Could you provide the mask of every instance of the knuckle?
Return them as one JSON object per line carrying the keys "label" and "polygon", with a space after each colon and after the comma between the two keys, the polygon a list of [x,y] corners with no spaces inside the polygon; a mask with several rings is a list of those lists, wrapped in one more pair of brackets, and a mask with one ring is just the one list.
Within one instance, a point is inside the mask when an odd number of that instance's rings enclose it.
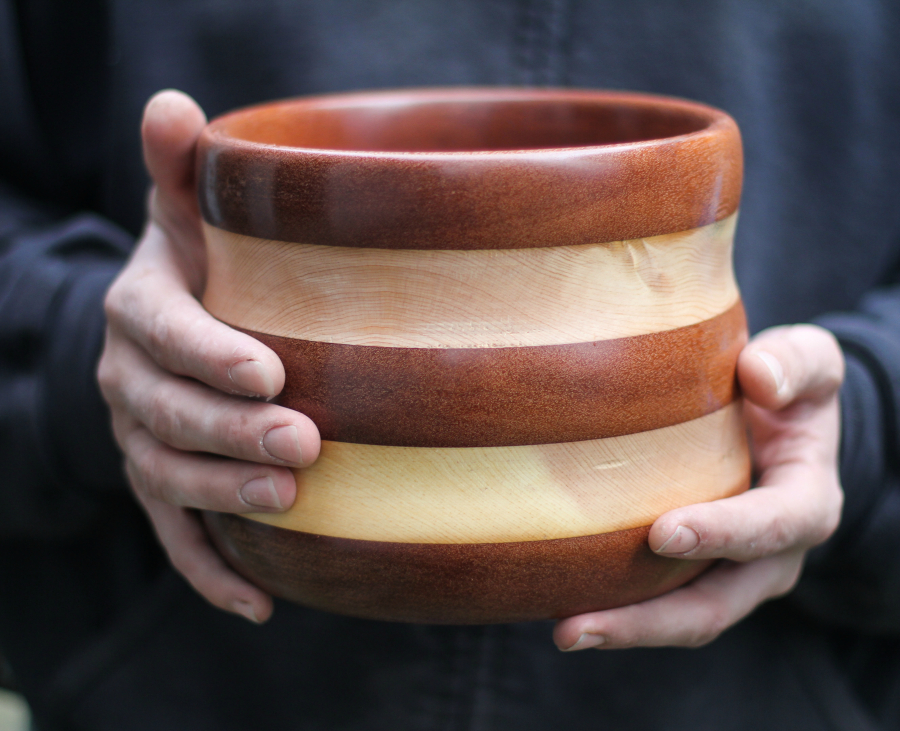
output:
{"label": "knuckle", "polygon": [[124,453],[127,447],[131,423],[127,417],[124,419],[122,413],[113,410],[111,414],[111,425],[114,437],[121,451]]}
{"label": "knuckle", "polygon": [[776,514],[771,519],[762,540],[758,541],[755,546],[757,550],[752,553],[754,557],[762,556],[780,550],[784,547],[793,544],[796,540],[795,536],[796,530],[791,520],[782,514]]}
{"label": "knuckle", "polygon": [[743,540],[742,536],[748,525],[748,514],[751,509],[744,505],[739,500],[743,495],[736,496],[737,502],[731,497],[697,505],[698,512],[692,522],[687,524],[693,526],[699,535],[701,546],[727,551],[732,549]]}
{"label": "knuckle", "polygon": [[837,529],[840,523],[843,507],[843,492],[835,479],[825,495],[817,495],[817,501],[821,507],[810,518],[809,525],[806,532],[805,547],[812,547],[827,541]]}
{"label": "knuckle", "polygon": [[118,411],[127,411],[127,388],[130,382],[128,369],[123,366],[119,351],[114,351],[107,346],[98,361],[95,373],[96,382],[103,398],[109,406],[113,415]]}
{"label": "knuckle", "polygon": [[267,405],[242,402],[236,404],[230,401],[222,409],[210,412],[205,428],[234,455],[239,455],[253,460],[268,461],[269,457],[263,445],[263,438],[268,429],[279,421],[267,410]]}
{"label": "knuckle", "polygon": [[164,502],[169,502],[169,492],[161,457],[158,450],[151,447],[135,450],[129,457],[134,467],[138,483],[143,492],[149,497]]}
{"label": "knuckle", "polygon": [[145,420],[146,426],[156,438],[168,444],[173,444],[180,432],[181,420],[175,408],[175,403],[169,389],[164,387],[157,387],[147,397]]}
{"label": "knuckle", "polygon": [[107,320],[113,322],[119,319],[124,310],[124,301],[122,280],[120,275],[112,284],[104,297],[103,306]]}
{"label": "knuckle", "polygon": [[227,413],[218,418],[210,425],[216,433],[217,437],[228,444],[240,444],[245,442],[250,438],[254,428],[253,419],[245,413],[240,411],[237,413]]}
{"label": "knuckle", "polygon": [[127,478],[130,485],[135,494],[142,503],[143,497],[146,493],[143,482],[141,473],[131,458],[126,458],[125,463],[125,469]]}
{"label": "knuckle", "polygon": [[146,342],[148,351],[156,362],[163,362],[165,354],[170,350],[173,340],[173,329],[169,318],[165,312],[156,312],[149,319],[146,324]]}
{"label": "knuckle", "polygon": [[118,375],[118,370],[114,365],[108,350],[106,348],[98,362],[96,373],[97,382],[99,386],[101,393],[106,401],[110,402],[114,393],[118,391],[120,381]]}

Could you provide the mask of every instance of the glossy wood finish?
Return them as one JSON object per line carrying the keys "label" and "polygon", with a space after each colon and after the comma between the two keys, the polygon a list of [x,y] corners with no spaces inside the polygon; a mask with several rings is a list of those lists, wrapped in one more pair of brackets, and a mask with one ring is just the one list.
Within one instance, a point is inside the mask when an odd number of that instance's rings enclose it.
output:
{"label": "glossy wood finish", "polygon": [[458,624],[527,621],[562,617],[641,601],[677,587],[703,571],[710,563],[659,557],[647,547],[648,527],[584,537],[524,542],[477,544],[419,544],[365,541],[320,536],[278,528],[234,515],[204,513],[207,526],[220,551],[237,570],[273,594],[321,610],[374,619],[411,622]]}
{"label": "glossy wood finish", "polygon": [[378,541],[425,543],[479,543],[541,540],[606,533],[648,525],[662,513],[682,505],[719,499],[745,491],[750,466],[739,402],[706,416],[662,429],[599,440],[512,447],[448,448],[411,448],[324,442],[319,459],[312,467],[295,471],[298,489],[295,504],[285,513],[250,514],[245,517],[286,529],[315,534]]}
{"label": "glossy wood finish", "polygon": [[720,316],[688,327],[629,338],[552,346],[454,349],[392,348],[333,344],[283,338],[253,332],[249,333],[278,353],[289,375],[277,402],[306,414],[317,424],[323,439],[368,444],[428,447],[509,446],[595,439],[655,429],[694,419],[732,402],[736,394],[734,374],[737,358],[746,341],[746,321],[740,301]]}
{"label": "glossy wood finish", "polygon": [[509,347],[588,342],[653,333],[699,323],[726,311],[739,297],[732,270],[732,245],[736,214],[719,222],[690,231],[626,241],[528,249],[469,251],[384,250],[300,244],[260,239],[236,234],[205,225],[210,264],[204,306],[219,319],[249,330],[290,338],[356,345],[430,348]]}
{"label": "glossy wood finish", "polygon": [[271,346],[283,361],[287,376],[280,403],[311,415],[326,441],[317,464],[297,472],[298,502],[283,515],[205,515],[213,539],[236,569],[271,592],[310,606],[364,617],[425,622],[497,622],[558,617],[647,599],[688,580],[705,564],[656,557],[645,544],[650,522],[672,507],[734,495],[749,485],[749,457],[734,376],[736,360],[748,334],[731,267],[731,247],[741,182],[741,148],[736,126],[724,113],[692,102],[632,94],[562,90],[457,89],[353,94],[288,101],[233,113],[211,123],[198,144],[199,188],[210,266],[204,303],[214,315]]}
{"label": "glossy wood finish", "polygon": [[585,244],[631,239],[693,229],[729,216],[738,208],[742,175],[741,137],[732,118],[705,105],[663,97],[613,92],[492,88],[377,92],[296,99],[238,111],[213,121],[202,134],[198,147],[200,205],[206,221],[222,229],[255,237],[312,244],[395,249],[500,249]]}

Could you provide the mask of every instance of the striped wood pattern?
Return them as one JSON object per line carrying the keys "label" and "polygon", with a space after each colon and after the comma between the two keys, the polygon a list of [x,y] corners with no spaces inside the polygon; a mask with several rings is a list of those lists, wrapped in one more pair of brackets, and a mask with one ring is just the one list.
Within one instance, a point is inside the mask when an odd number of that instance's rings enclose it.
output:
{"label": "striped wood pattern", "polygon": [[410,448],[323,442],[321,455],[311,467],[295,471],[298,490],[294,507],[283,513],[249,514],[251,519],[294,531],[364,540],[416,543],[487,543],[543,540],[605,533],[649,525],[662,513],[685,504],[710,501],[746,490],[749,462],[739,402],[709,415],[671,427],[630,435],[590,441],[512,447],[454,448]]}
{"label": "striped wood pattern", "polygon": [[388,249],[501,249],[582,244],[644,237],[696,228],[733,214],[741,193],[742,153],[738,127],[726,113],[701,104],[658,96],[589,90],[513,89],[488,88],[369,92],[287,100],[233,112],[209,123],[198,141],[200,207],[205,219],[220,228],[252,236],[304,243]]}
{"label": "striped wood pattern", "polygon": [[722,112],[690,102],[636,94],[550,90],[461,89],[354,94],[294,100],[237,112],[210,123],[198,143],[200,204],[206,223],[210,271],[204,303],[214,315],[268,343],[284,361],[288,378],[281,402],[312,415],[326,440],[318,463],[297,473],[298,501],[285,515],[205,515],[214,540],[234,567],[273,593],[318,608],[372,618],[433,622],[493,622],[559,617],[639,601],[681,585],[707,564],[656,557],[645,544],[649,523],[671,507],[738,494],[749,485],[749,457],[733,375],[737,355],[746,340],[746,325],[731,267],[731,246],[741,185],[741,145],[735,122]]}
{"label": "striped wood pattern", "polygon": [[597,535],[555,540],[482,544],[417,544],[365,541],[319,536],[274,527],[229,514],[204,513],[205,521],[220,551],[237,570],[273,594],[321,610],[380,620],[452,624],[475,624],[555,619],[642,601],[675,588],[702,572],[711,562],[682,560],[657,556],[647,546],[648,527]]}
{"label": "striped wood pattern", "polygon": [[357,345],[412,348],[495,348],[589,342],[647,334],[697,324],[732,307],[739,297],[730,262],[736,214],[720,222],[686,232],[625,241],[545,248],[474,251],[437,251],[362,249],[269,241],[231,233],[205,224],[210,271],[203,305],[219,319],[248,330],[295,339]]}
{"label": "striped wood pattern", "polygon": [[278,402],[307,414],[317,424],[323,439],[353,443],[430,447],[509,446],[595,439],[661,428],[703,416],[731,403],[736,396],[735,364],[746,339],[746,322],[740,301],[721,315],[694,325],[653,334],[596,342],[534,347],[446,349],[396,348],[317,343],[249,332],[276,352],[289,375]]}

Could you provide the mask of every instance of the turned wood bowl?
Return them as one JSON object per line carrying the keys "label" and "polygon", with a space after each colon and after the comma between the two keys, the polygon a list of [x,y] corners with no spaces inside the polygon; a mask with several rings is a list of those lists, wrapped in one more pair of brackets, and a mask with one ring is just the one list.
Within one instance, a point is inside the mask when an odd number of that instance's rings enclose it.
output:
{"label": "turned wood bowl", "polygon": [[235,570],[273,594],[315,608],[367,618],[432,623],[491,623],[555,618],[642,601],[695,578],[707,563],[656,556],[646,544],[649,527],[659,515],[675,507],[722,498],[748,489],[750,466],[734,367],[748,334],[730,257],[742,176],[741,142],[735,122],[722,111],[687,101],[632,93],[517,89],[438,89],[332,95],[283,101],[232,112],[209,123],[198,144],[199,190],[210,270],[203,304],[215,317],[258,338],[281,357],[288,375],[279,403],[312,417],[324,439],[317,463],[296,473],[297,501],[285,514],[204,514],[212,539]]}

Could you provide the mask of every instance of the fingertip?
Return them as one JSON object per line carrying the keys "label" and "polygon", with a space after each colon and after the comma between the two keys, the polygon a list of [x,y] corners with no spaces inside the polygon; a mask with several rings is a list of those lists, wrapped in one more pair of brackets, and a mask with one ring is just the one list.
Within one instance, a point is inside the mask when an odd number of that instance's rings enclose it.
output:
{"label": "fingertip", "polygon": [[158,354],[155,358],[166,369],[201,381],[206,384],[230,394],[270,400],[282,391],[285,381],[284,367],[276,354],[264,344],[216,319],[195,300],[186,299],[181,305],[180,311],[169,318],[163,331],[166,337],[157,339],[150,352]]}
{"label": "fingertip", "polygon": [[296,500],[297,490],[297,484],[296,479],[292,471],[288,468],[277,468],[274,481],[276,490],[278,494],[281,504],[281,510],[285,511],[291,508]]}
{"label": "fingertip", "polygon": [[164,89],[151,96],[144,108],[141,128],[145,138],[155,140],[159,137],[177,140],[184,136],[184,132],[199,131],[204,127],[207,121],[204,112],[194,99],[185,93],[174,89]]}
{"label": "fingertip", "polygon": [[842,383],[844,371],[844,361],[841,349],[835,338],[829,331],[817,326],[804,324],[771,328],[760,333],[744,349],[738,360],[738,377],[744,395],[752,402],[767,409],[778,410],[799,399],[816,401],[832,398]]}
{"label": "fingertip", "polygon": [[581,625],[585,624],[582,617],[572,617],[558,622],[555,627],[553,633],[553,642],[559,650],[565,652],[572,651],[586,632],[586,628]]}
{"label": "fingertip", "polygon": [[193,99],[182,92],[170,89],[159,92],[150,98],[145,107],[141,127],[145,163],[152,179],[168,197],[179,191],[186,192],[193,196],[194,151],[197,140],[206,124],[206,117],[203,111]]}
{"label": "fingertip", "polygon": [[707,525],[711,517],[710,512],[722,507],[715,501],[711,503],[700,503],[674,509],[658,517],[651,526],[648,536],[648,546],[656,553],[667,555],[681,555],[694,551],[703,544],[703,537],[708,534]]}
{"label": "fingertip", "polygon": [[677,529],[681,522],[677,517],[670,517],[669,513],[666,513],[656,519],[651,526],[648,536],[648,545],[654,552],[658,552],[665,544],[669,538]]}
{"label": "fingertip", "polygon": [[748,346],[741,354],[738,361],[738,377],[743,395],[752,402],[767,409],[778,409],[790,399],[790,387],[784,364],[780,358],[768,350]]}
{"label": "fingertip", "polygon": [[[224,374],[233,391],[244,395],[271,400],[281,392],[285,383],[285,372],[283,364],[277,354],[264,344],[248,335],[232,329],[226,325],[228,331],[222,331],[220,335],[227,334],[228,340],[220,342],[212,341],[216,348],[216,355],[224,358]],[[220,377],[223,371],[218,371]]]}
{"label": "fingertip", "polygon": [[184,577],[192,587],[212,605],[226,611],[234,612],[257,624],[267,621],[273,612],[272,598],[262,590],[251,584],[227,565],[224,558],[214,547],[197,514],[147,497],[136,490],[136,494],[147,512],[174,569]]}
{"label": "fingertip", "polygon": [[600,648],[606,644],[606,638],[602,635],[595,633],[586,633],[580,635],[576,642],[568,647],[558,646],[558,649],[563,652],[573,652],[588,649],[595,649]]}
{"label": "fingertip", "polygon": [[761,350],[754,354],[758,360],[762,362],[767,371],[772,383],[770,387],[774,387],[774,392],[776,397],[784,395],[788,390],[788,385],[784,368],[779,359],[772,354],[763,350]]}
{"label": "fingertip", "polygon": [[674,530],[664,527],[655,532],[651,529],[649,539],[650,549],[659,554],[677,556],[682,556],[689,553],[698,547],[701,541],[698,532],[689,526],[678,523]]}
{"label": "fingertip", "polygon": [[265,623],[270,619],[273,613],[273,602],[269,596],[261,594],[252,598],[237,598],[231,603],[230,611],[243,617],[252,623],[258,625]]}
{"label": "fingertip", "polygon": [[254,476],[242,485],[238,492],[242,505],[236,506],[245,510],[267,512],[282,512],[291,508],[296,498],[296,480],[289,468],[270,468],[265,474]]}
{"label": "fingertip", "polygon": [[313,421],[303,414],[300,414],[302,428],[299,429],[299,436],[303,458],[302,463],[302,467],[307,467],[314,463],[319,457],[321,449],[321,438],[318,429]]}
{"label": "fingertip", "polygon": [[283,386],[283,375],[280,384],[276,381],[277,374],[272,373],[272,369],[255,359],[248,359],[234,363],[228,368],[227,375],[234,389],[246,395],[272,398],[278,394]]}

